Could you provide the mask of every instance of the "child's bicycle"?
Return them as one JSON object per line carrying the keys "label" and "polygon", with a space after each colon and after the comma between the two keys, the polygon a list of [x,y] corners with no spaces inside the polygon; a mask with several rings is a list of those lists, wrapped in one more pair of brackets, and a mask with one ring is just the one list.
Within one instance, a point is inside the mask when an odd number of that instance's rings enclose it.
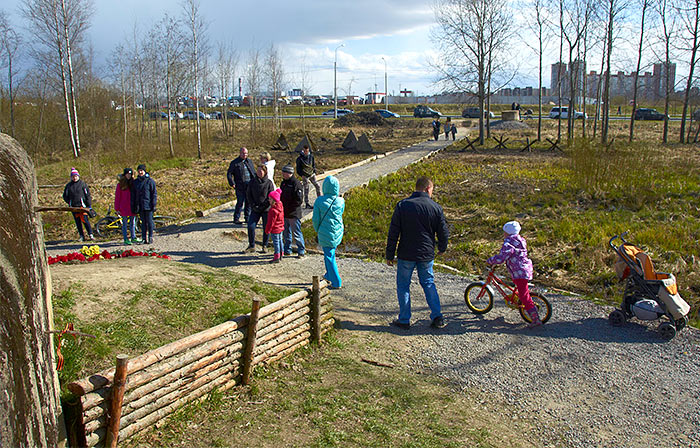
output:
{"label": "child's bicycle", "polygon": [[[486,314],[493,308],[494,302],[494,287],[503,297],[507,306],[512,309],[518,309],[522,318],[529,324],[532,320],[523,307],[518,296],[516,288],[504,283],[502,279],[495,274],[495,265],[489,267],[485,273],[486,281],[480,281],[469,284],[466,289],[464,295],[467,307],[475,314]],[[550,302],[540,293],[536,293],[531,291],[530,295],[538,311],[539,316],[542,323],[546,323],[551,317],[552,310]],[[504,291],[505,287],[509,292]]]}
{"label": "child's bicycle", "polygon": [[[122,215],[112,215],[112,210],[110,205],[106,216],[97,221],[95,228],[96,234],[101,237],[107,237],[111,234],[117,235],[121,235],[122,229]],[[156,228],[167,225],[171,221],[176,218],[172,216],[166,216],[156,215],[153,217]],[[139,235],[141,231],[141,219],[137,214],[136,219],[136,231]]]}

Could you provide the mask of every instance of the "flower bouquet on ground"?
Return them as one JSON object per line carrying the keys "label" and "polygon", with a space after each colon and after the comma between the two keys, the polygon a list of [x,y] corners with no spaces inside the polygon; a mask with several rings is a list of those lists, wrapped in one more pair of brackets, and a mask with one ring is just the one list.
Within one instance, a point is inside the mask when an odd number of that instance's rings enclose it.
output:
{"label": "flower bouquet on ground", "polygon": [[106,260],[119,258],[143,256],[150,257],[154,257],[164,259],[171,259],[168,255],[163,254],[153,251],[134,251],[133,249],[121,250],[110,252],[106,250],[100,251],[99,245],[91,246],[83,246],[79,252],[72,252],[65,255],[59,255],[55,257],[48,256],[48,265],[59,263],[80,262],[90,262],[102,259]]}

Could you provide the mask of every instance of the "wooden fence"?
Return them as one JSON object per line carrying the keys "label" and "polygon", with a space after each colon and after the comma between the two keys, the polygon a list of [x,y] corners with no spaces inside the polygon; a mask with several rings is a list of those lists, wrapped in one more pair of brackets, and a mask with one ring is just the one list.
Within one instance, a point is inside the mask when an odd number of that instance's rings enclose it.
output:
{"label": "wooden fence", "polygon": [[247,384],[253,367],[258,364],[269,363],[282,358],[312,341],[320,342],[321,336],[333,326],[332,306],[327,282],[314,275],[312,286],[261,308],[258,299],[254,300],[251,313],[231,320],[198,333],[173,342],[131,359],[118,358],[117,366],[66,385],[77,399],[71,403],[64,403],[69,446],[116,446],[117,440],[124,440],[147,429],[185,404],[201,397],[214,389],[225,390],[239,384]]}

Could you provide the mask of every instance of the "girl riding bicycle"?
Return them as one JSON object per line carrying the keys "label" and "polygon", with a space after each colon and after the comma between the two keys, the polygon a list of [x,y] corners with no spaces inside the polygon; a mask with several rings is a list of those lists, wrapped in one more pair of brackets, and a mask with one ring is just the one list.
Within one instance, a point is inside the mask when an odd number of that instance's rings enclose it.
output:
{"label": "girl riding bicycle", "polygon": [[516,221],[510,221],[503,226],[504,234],[504,241],[500,253],[486,260],[489,265],[501,264],[505,262],[518,291],[518,296],[525,310],[531,318],[531,323],[527,326],[529,328],[542,325],[537,309],[530,296],[528,281],[532,279],[533,270],[532,261],[528,258],[526,240],[520,235],[521,225]]}

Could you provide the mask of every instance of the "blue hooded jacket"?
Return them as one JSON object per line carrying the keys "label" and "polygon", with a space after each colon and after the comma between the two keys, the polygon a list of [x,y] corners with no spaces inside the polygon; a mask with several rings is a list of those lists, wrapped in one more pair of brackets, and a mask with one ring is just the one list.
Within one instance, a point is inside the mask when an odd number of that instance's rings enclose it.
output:
{"label": "blue hooded jacket", "polygon": [[344,227],[342,217],[345,207],[345,203],[343,198],[339,197],[339,182],[334,176],[329,176],[324,179],[322,187],[323,195],[317,198],[314,204],[312,220],[314,228],[318,235],[319,244],[323,247],[330,247],[335,248],[341,243],[344,232]]}

